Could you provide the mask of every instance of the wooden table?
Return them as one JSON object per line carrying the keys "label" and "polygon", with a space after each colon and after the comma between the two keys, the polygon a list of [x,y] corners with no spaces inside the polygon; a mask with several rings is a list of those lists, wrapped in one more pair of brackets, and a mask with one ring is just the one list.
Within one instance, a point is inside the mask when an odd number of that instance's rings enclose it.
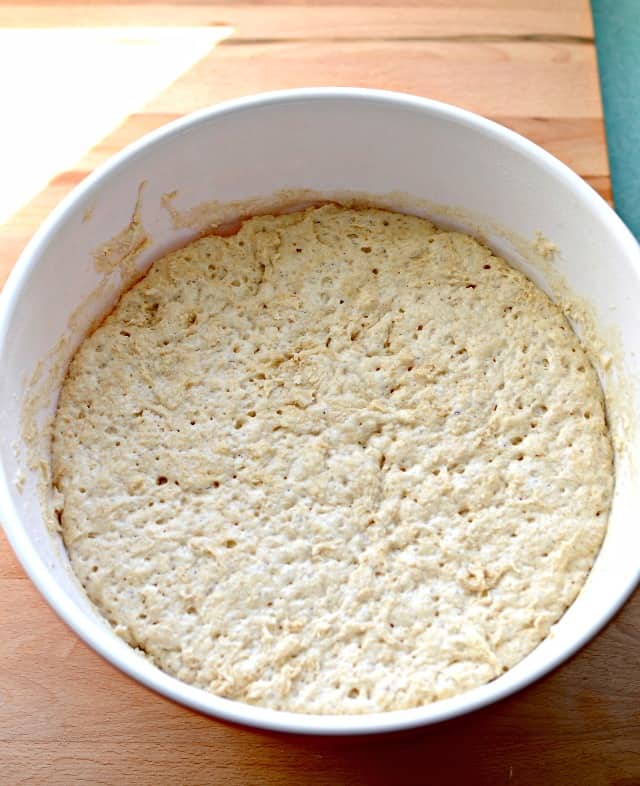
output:
{"label": "wooden table", "polygon": [[[34,5],[0,2],[0,51],[3,151],[0,157],[0,280],[4,279],[30,235],[59,200],[95,166],[140,135],[184,113],[223,99],[269,89],[307,85],[360,85],[403,90],[451,102],[482,113],[530,137],[574,168],[608,200],[610,187],[588,0],[377,0],[307,4],[293,0],[212,6],[196,0],[188,4],[97,2],[86,5],[50,0]],[[0,535],[0,784],[19,784],[239,784],[607,784],[640,785],[640,596],[638,592],[606,630],[577,656],[538,684],[486,710],[433,728],[383,738],[309,739],[249,731],[202,717],[153,694],[117,672],[77,639],[42,601]]]}

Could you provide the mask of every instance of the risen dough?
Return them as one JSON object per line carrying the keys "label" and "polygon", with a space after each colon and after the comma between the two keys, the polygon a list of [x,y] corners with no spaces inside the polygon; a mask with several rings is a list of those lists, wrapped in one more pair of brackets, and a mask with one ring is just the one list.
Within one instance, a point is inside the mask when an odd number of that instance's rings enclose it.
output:
{"label": "risen dough", "polygon": [[52,454],[55,487],[62,493],[61,525],[72,565],[91,599],[123,638],[172,675],[226,697],[274,708],[321,713],[360,713],[417,706],[488,682],[529,654],[573,600],[586,578],[605,532],[613,482],[612,454],[597,375],[560,310],[524,276],[467,235],[439,230],[426,220],[382,211],[324,207],[290,215],[250,219],[234,237],[206,237],[159,260],[76,353],[62,391],[55,424]]}

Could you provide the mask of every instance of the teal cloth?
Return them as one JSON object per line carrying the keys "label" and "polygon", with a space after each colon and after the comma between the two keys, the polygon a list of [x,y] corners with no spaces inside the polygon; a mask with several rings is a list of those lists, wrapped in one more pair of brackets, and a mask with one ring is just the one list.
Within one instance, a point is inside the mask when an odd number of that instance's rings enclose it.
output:
{"label": "teal cloth", "polygon": [[640,241],[640,0],[591,0],[596,38],[596,43],[614,200],[616,210],[635,235]]}

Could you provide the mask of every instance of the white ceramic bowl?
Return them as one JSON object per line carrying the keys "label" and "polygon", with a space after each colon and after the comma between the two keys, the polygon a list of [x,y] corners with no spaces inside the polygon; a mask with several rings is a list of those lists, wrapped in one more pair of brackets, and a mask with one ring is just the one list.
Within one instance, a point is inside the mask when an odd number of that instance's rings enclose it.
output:
{"label": "white ceramic bowl", "polygon": [[[640,250],[629,232],[605,202],[575,174],[540,148],[507,129],[462,110],[420,98],[381,91],[327,88],[279,92],[228,102],[183,118],[139,140],[91,175],[54,211],[25,250],[2,294],[0,313],[0,432],[2,436],[0,472],[0,515],[8,538],[25,569],[48,603],[90,646],[129,675],[170,698],[210,715],[263,728],[310,733],[352,734],[395,730],[441,721],[493,702],[532,682],[570,656],[610,619],[635,587],[640,575],[640,527],[636,524],[640,500],[639,440],[640,396],[638,384],[640,333]],[[399,208],[430,213],[432,218],[483,232],[491,245],[549,289],[549,269],[537,268],[523,257],[513,235],[531,239],[540,231],[560,248],[553,265],[576,297],[586,300],[604,342],[610,342],[613,364],[605,380],[612,420],[626,423],[626,447],[617,453],[617,483],[608,535],[584,590],[547,639],[520,664],[491,683],[456,697],[416,709],[361,716],[315,716],[272,711],[226,700],[187,685],[159,671],[117,638],[93,610],[69,572],[64,552],[45,527],[37,498],[36,472],[25,466],[25,453],[20,451],[20,414],[26,382],[41,359],[46,377],[59,338],[70,337],[58,350],[68,355],[95,317],[109,308],[122,285],[118,269],[109,274],[96,271],[92,253],[128,225],[141,181],[146,181],[138,217],[152,239],[133,264],[141,271],[163,250],[191,238],[193,231],[174,228],[161,196],[176,189],[175,205],[186,208],[208,200],[231,201],[270,195],[280,190],[305,188],[329,194],[347,190],[377,194],[397,193],[387,201]],[[43,414],[54,409],[57,391],[55,384],[40,400]],[[616,410],[621,386],[629,401]],[[14,481],[22,472],[26,479],[21,493]],[[456,207],[453,212],[439,209],[438,203]]]}

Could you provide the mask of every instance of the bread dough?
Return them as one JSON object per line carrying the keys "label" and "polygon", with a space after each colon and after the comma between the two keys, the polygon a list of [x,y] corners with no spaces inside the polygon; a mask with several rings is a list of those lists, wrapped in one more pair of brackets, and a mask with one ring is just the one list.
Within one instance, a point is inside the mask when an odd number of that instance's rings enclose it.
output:
{"label": "bread dough", "polygon": [[589,572],[605,532],[613,485],[612,453],[597,374],[561,311],[529,280],[470,236],[438,229],[425,219],[373,209],[348,209],[330,205],[293,214],[249,219],[234,237],[205,237],[159,260],[78,350],[60,395],[52,445],[53,483],[62,496],[60,520],[72,566],[91,599],[119,635],[169,674],[225,697],[277,709],[316,713],[362,713],[419,706],[484,684],[516,664],[538,644],[574,599]]}

